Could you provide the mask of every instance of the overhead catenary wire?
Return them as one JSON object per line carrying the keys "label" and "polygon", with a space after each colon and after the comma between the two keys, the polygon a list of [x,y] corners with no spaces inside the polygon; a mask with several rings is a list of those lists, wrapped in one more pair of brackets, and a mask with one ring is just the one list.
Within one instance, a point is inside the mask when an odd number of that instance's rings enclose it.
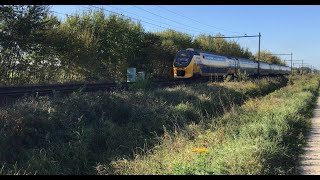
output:
{"label": "overhead catenary wire", "polygon": [[250,37],[259,37],[259,35],[249,35],[251,36],[247,35],[242,35],[244,36],[227,36],[229,37],[224,36],[220,36],[212,37],[213,38],[237,38]]}
{"label": "overhead catenary wire", "polygon": [[[188,31],[199,32],[201,33],[203,31],[199,31],[190,29],[186,29],[176,26],[170,24],[157,21],[156,21],[153,19],[139,15],[136,14],[122,9],[115,7],[114,7],[110,5],[106,5],[111,7],[113,7],[111,8],[117,9],[124,12],[140,17],[141,17],[145,19],[152,20],[150,21],[157,22],[163,24],[165,24],[172,27],[177,28],[181,30],[181,29],[186,30],[186,32]],[[85,8],[87,8],[86,6]]]}
{"label": "overhead catenary wire", "polygon": [[[68,17],[78,17],[78,15],[72,15],[64,13],[62,13],[55,11],[52,10],[49,12],[53,13],[67,16]],[[160,32],[160,28],[164,29],[168,29],[167,28],[159,26],[156,26],[157,29],[156,32]],[[140,35],[145,35],[148,33],[146,32],[142,32],[138,31],[140,32],[135,32],[138,33]],[[116,26],[110,25],[107,26],[114,27]],[[84,21],[82,19],[79,20]]]}
{"label": "overhead catenary wire", "polygon": [[[154,26],[160,28],[164,29],[168,29],[167,27],[163,27],[163,26],[148,22],[148,21],[143,20],[139,19],[124,15],[120,13],[115,12],[110,10],[107,10],[107,9],[94,6],[91,5],[91,7],[95,7],[94,8],[110,12],[111,13],[119,15],[127,18],[132,19],[146,23]],[[49,12],[54,12],[54,13],[68,16],[72,17],[76,17],[75,15],[71,15],[63,13],[60,13],[55,11],[51,11]],[[84,8],[91,9],[87,7],[86,7]],[[197,30],[196,32],[198,32]]]}
{"label": "overhead catenary wire", "polygon": [[211,27],[216,29],[221,30],[228,32],[230,32],[236,34],[247,34],[245,33],[241,33],[233,31],[227,30],[223,28],[220,28],[215,26],[209,25],[204,23],[191,18],[177,13],[166,8],[162,7],[158,5],[156,6],[159,7],[167,11],[177,15],[193,21],[206,26]]}
{"label": "overhead catenary wire", "polygon": [[[148,21],[143,20],[139,19],[129,16],[119,13],[106,9],[102,7],[98,7],[91,5],[88,6],[93,7],[97,9],[99,9],[105,11],[107,11],[111,13],[116,14],[121,16],[126,17],[130,19],[133,19],[139,21],[155,26],[165,29],[170,29],[167,27],[163,27],[163,26],[148,22]],[[184,29],[182,30],[187,30],[186,32],[188,31],[201,32],[203,31],[199,31],[188,29]],[[87,7],[86,7],[84,8],[91,9]],[[179,27],[179,29],[183,29],[181,28]]]}
{"label": "overhead catenary wire", "polygon": [[214,32],[208,31],[194,27],[187,25],[177,21],[172,20],[168,18],[161,16],[150,11],[144,9],[140,7],[133,5],[131,6],[135,7],[136,7],[136,8],[149,13],[161,18],[165,19],[178,24],[188,27],[195,29],[201,30],[199,31],[202,32],[207,32],[212,33]]}
{"label": "overhead catenary wire", "polygon": [[[149,13],[162,18],[178,24],[201,30],[202,31],[197,31],[190,29],[183,29],[186,30],[197,32],[199,32],[203,33],[204,32],[208,32],[212,33],[212,32],[197,28],[184,24],[180,22],[174,21],[165,17],[159,15],[144,9],[137,6],[131,5],[134,7]],[[199,21],[194,20],[188,17],[179,15],[183,17],[187,18],[194,21],[207,26],[226,31],[238,34],[242,34],[241,33],[224,29],[223,28],[219,28],[214,26],[205,24]],[[154,21],[154,19],[149,18],[141,16],[131,12],[109,5],[107,5],[113,8],[117,9],[121,11],[127,12],[127,13],[142,17],[146,19],[148,19]],[[178,14],[172,11],[166,9],[160,6],[157,6],[175,14],[180,15]],[[174,27],[182,29],[180,27],[174,26],[173,25],[161,22],[163,24],[165,24]],[[227,38],[239,38],[237,37],[224,37]],[[245,33],[244,33],[245,35],[247,34]],[[246,36],[249,37],[251,36]]]}
{"label": "overhead catenary wire", "polygon": [[[168,27],[163,27],[163,26],[148,22],[148,21],[143,20],[132,17],[119,13],[109,10],[106,9],[101,7],[97,7],[92,5],[88,5],[94,8],[109,12],[110,13],[116,14],[127,18],[143,22],[149,24],[153,26],[162,28],[163,29],[168,29]],[[247,35],[243,36],[233,36],[229,37],[231,36],[225,37],[227,36],[221,36],[215,37],[217,36],[210,36],[213,38],[234,38],[251,37],[258,37],[256,36],[250,36]],[[199,31],[193,30],[192,31],[197,32],[201,32],[203,31]],[[65,14],[63,15],[71,16],[73,15]],[[82,7],[89,9],[90,9],[90,8],[83,6]],[[64,13],[55,12],[55,13],[62,14]],[[185,29],[183,30],[187,30],[189,29]]]}
{"label": "overhead catenary wire", "polygon": [[[133,19],[139,21],[144,22],[148,24],[162,28],[167,29],[167,28],[156,24],[152,23],[139,19],[124,15],[123,14],[108,10],[104,8],[97,7],[92,5],[89,6],[96,8],[97,9],[98,9],[110,12],[111,13],[116,14],[121,16],[126,17],[130,19]],[[87,7],[86,7],[84,8],[91,9]]]}
{"label": "overhead catenary wire", "polygon": [[[54,11],[51,10],[50,12],[57,14],[64,15],[68,17],[78,17],[76,15],[72,15],[64,13],[62,13]],[[141,35],[145,35],[147,33],[143,32],[136,32]],[[109,25],[108,26],[114,27],[116,26]]]}

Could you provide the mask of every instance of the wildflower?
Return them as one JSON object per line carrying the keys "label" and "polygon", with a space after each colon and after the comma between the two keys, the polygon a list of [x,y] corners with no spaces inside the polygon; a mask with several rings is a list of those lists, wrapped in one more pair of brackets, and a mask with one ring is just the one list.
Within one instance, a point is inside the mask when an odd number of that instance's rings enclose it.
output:
{"label": "wildflower", "polygon": [[208,149],[206,148],[195,148],[191,150],[193,151],[191,152],[196,152],[200,153],[204,152],[208,152]]}
{"label": "wildflower", "polygon": [[48,113],[54,112],[54,109],[51,107],[48,108]]}

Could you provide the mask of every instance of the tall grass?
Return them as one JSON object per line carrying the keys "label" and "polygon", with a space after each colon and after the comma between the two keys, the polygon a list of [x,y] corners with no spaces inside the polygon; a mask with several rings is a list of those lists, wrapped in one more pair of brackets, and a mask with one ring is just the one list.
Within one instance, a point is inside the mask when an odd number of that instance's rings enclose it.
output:
{"label": "tall grass", "polygon": [[[210,122],[205,122],[197,124],[190,124],[183,130],[171,134],[167,133],[161,137],[161,142],[150,151],[143,154],[136,154],[136,158],[132,160],[124,158],[114,161],[110,164],[100,165],[98,171],[99,174],[199,174],[298,174],[297,168],[299,155],[302,151],[301,147],[305,144],[305,135],[307,130],[310,126],[309,118],[311,117],[316,98],[318,96],[319,82],[320,78],[311,76],[304,76],[300,77],[290,77],[291,84],[264,97],[250,100],[240,107],[236,107],[223,116],[212,118]],[[207,148],[209,152],[193,152],[193,148]]]}
{"label": "tall grass", "polygon": [[[77,92],[66,98],[61,98],[49,99],[45,97],[29,100],[24,100],[0,111],[0,163],[1,167],[0,174],[77,174],[118,173],[108,164],[122,158],[129,160],[137,157],[137,155],[153,152],[165,138],[176,141],[171,137],[185,131],[190,139],[199,138],[199,124],[202,125],[213,117],[217,117],[227,111],[251,97],[263,96],[287,84],[286,78],[280,79],[267,79],[255,82],[211,84],[201,84],[189,86],[180,86],[149,91],[139,88],[135,91],[123,91],[88,93]],[[177,143],[173,146],[179,147],[184,144]]]}

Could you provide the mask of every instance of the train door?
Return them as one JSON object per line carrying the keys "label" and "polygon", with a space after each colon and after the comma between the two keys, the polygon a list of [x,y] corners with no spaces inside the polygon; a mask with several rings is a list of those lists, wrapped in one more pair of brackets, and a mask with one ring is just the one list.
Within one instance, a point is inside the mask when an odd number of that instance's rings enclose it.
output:
{"label": "train door", "polygon": [[228,57],[227,62],[228,69],[229,69],[227,74],[235,74],[237,69],[237,60],[234,58]]}
{"label": "train door", "polygon": [[240,62],[238,58],[235,58],[236,67],[235,68],[235,74],[239,73],[237,72],[240,71],[241,71]]}

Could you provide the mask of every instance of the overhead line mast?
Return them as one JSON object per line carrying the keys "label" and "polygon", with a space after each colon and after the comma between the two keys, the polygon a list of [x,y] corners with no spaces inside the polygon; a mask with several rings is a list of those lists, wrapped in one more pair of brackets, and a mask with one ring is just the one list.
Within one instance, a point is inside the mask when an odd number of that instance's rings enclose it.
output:
{"label": "overhead line mast", "polygon": [[[248,36],[250,35],[238,36],[229,36],[227,37],[223,36],[211,37],[214,38],[236,38],[251,37],[259,37],[258,53],[258,61],[257,59],[258,65],[258,76],[260,73],[260,43],[261,45],[260,41],[261,37],[261,34],[260,31],[258,35],[252,35]],[[209,35],[209,45],[210,43],[211,35],[210,37]]]}

